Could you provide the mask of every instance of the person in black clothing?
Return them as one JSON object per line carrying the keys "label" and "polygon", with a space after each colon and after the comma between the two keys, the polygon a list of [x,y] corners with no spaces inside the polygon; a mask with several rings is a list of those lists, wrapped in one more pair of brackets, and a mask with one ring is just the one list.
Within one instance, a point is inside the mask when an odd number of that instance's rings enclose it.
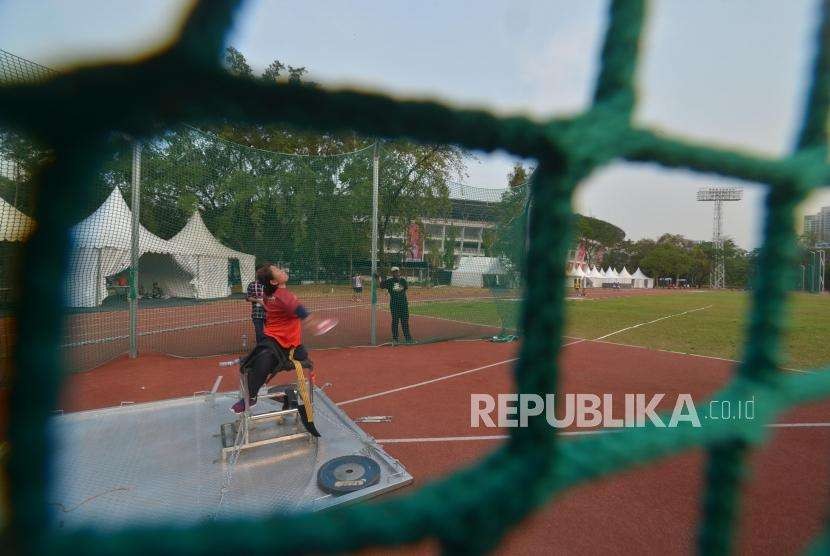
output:
{"label": "person in black clothing", "polygon": [[390,278],[381,279],[377,274],[375,277],[379,283],[379,287],[388,291],[390,300],[390,308],[392,319],[391,325],[392,331],[393,343],[398,344],[398,323],[400,323],[406,343],[413,343],[411,336],[409,326],[409,315],[407,293],[408,285],[406,279],[400,276],[400,269],[397,267],[391,267],[392,277]]}
{"label": "person in black clothing", "polygon": [[246,294],[245,300],[252,304],[251,320],[254,326],[256,338],[256,343],[259,344],[265,337],[264,331],[265,319],[265,311],[263,306],[264,288],[264,282],[260,281],[259,276],[272,266],[271,263],[266,263],[257,268],[257,279],[248,284]]}

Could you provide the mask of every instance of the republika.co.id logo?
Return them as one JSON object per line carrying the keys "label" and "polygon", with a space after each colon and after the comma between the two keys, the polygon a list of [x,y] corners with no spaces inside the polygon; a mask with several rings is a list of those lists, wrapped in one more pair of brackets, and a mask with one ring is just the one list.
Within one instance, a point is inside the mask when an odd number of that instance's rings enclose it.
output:
{"label": "republika.co.id logo", "polygon": [[[555,428],[565,428],[574,426],[578,428],[619,428],[652,426],[673,428],[685,423],[694,427],[701,427],[704,420],[752,420],[755,416],[755,397],[745,400],[710,400],[699,410],[690,394],[678,394],[672,406],[670,398],[661,393],[651,395],[628,393],[624,394],[624,403],[615,409],[613,394],[547,394],[544,398],[540,395],[511,393],[494,396],[487,394],[471,394],[470,427],[477,428],[482,426],[496,428],[527,426],[529,419],[543,415],[548,424]],[[658,413],[657,408],[665,399],[667,403],[662,408],[671,407],[671,411]]]}

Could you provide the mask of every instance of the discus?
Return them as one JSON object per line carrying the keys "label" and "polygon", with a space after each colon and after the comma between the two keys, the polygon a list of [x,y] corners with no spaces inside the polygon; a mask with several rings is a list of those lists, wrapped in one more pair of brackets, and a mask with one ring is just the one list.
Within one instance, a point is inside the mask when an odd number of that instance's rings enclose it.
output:
{"label": "discus", "polygon": [[313,327],[312,333],[316,336],[324,335],[333,329],[338,324],[338,320],[335,318],[327,318],[322,320]]}

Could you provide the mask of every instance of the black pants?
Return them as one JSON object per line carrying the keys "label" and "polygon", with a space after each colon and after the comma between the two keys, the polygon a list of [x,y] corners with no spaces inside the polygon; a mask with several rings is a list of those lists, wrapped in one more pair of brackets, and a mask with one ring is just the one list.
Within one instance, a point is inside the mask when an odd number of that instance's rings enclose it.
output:
{"label": "black pants", "polygon": [[400,321],[401,328],[403,332],[405,340],[410,341],[411,339],[409,324],[409,318],[408,305],[390,305],[390,309],[392,318],[391,325],[392,336],[394,341],[398,340],[398,324]]}
{"label": "black pants", "polygon": [[[282,371],[293,371],[294,367],[289,358],[289,351],[282,347],[272,338],[265,336],[262,342],[258,344],[242,364],[242,372],[246,374],[248,390],[251,401],[255,401],[260,388],[276,373]],[[312,368],[312,362],[305,347],[301,345],[294,349],[294,359],[301,362],[303,368]]]}
{"label": "black pants", "polygon": [[264,331],[264,325],[265,321],[264,318],[260,318],[252,317],[252,321],[255,329],[256,341],[257,345],[264,340],[265,336]]}

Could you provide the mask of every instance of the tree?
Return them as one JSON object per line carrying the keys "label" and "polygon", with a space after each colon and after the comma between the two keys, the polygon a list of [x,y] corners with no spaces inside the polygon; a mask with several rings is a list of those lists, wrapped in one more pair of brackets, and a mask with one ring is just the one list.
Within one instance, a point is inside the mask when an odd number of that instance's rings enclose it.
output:
{"label": "tree", "polygon": [[[626,267],[627,268],[631,266],[631,258],[630,251],[632,243],[628,240],[624,240],[607,251],[603,257],[602,264],[606,266],[610,266],[616,268]],[[595,260],[590,260],[588,264],[593,264]],[[634,267],[629,269],[633,271]]]}
{"label": "tree", "polygon": [[445,269],[451,269],[455,268],[455,248],[457,240],[457,229],[453,226],[446,226],[446,234],[444,239],[443,252],[443,265]]}
{"label": "tree", "polygon": [[598,262],[598,252],[612,249],[619,245],[625,236],[625,232],[618,227],[605,221],[595,218],[576,214],[576,233],[577,237],[582,243],[585,249],[588,264],[594,264]]}
{"label": "tree", "polygon": [[510,189],[521,186],[527,183],[531,172],[523,166],[520,162],[516,162],[508,175],[508,186]]}
{"label": "tree", "polygon": [[526,252],[526,248],[528,216],[529,185],[527,181],[516,183],[517,170],[523,173],[523,169],[515,167],[508,176],[508,184],[513,184],[503,194],[495,209],[496,228],[490,250],[493,256],[500,257],[507,270],[517,274],[521,268]]}
{"label": "tree", "polygon": [[264,81],[273,82],[277,82],[282,74],[282,71],[286,69],[286,66],[278,60],[274,60],[270,65],[266,67],[261,77]]}
{"label": "tree", "polygon": [[712,245],[711,242],[702,242],[692,247],[690,255],[691,259],[691,265],[689,271],[689,277],[693,285],[700,286],[708,283],[711,275],[713,255]]}
{"label": "tree", "polygon": [[[206,129],[207,133],[185,127],[173,129],[144,145],[141,222],[155,233],[169,238],[182,227],[194,210],[200,210],[209,229],[226,245],[264,259],[290,264],[293,279],[337,279],[347,277],[354,261],[368,261],[371,230],[372,140],[349,133],[308,133],[271,125],[241,125],[228,119]],[[421,145],[400,141],[381,146],[381,171],[379,189],[380,242],[389,237],[406,237],[407,225],[427,217],[450,214],[448,181],[463,170],[462,150],[445,145]],[[240,51],[230,47],[226,53],[226,65],[232,73],[271,82],[284,80],[300,83],[307,71],[275,60],[257,77]],[[121,149],[103,173],[110,191],[117,184],[129,199],[130,151]],[[381,263],[385,263],[385,253],[381,251]]]}
{"label": "tree", "polygon": [[442,267],[443,255],[441,240],[428,238],[425,241],[425,250],[424,259],[428,266],[429,280],[432,283],[435,279],[435,270]]}
{"label": "tree", "polygon": [[245,59],[244,55],[234,47],[231,46],[226,49],[225,60],[225,65],[229,72],[241,77],[253,77],[253,73],[252,69]]}

